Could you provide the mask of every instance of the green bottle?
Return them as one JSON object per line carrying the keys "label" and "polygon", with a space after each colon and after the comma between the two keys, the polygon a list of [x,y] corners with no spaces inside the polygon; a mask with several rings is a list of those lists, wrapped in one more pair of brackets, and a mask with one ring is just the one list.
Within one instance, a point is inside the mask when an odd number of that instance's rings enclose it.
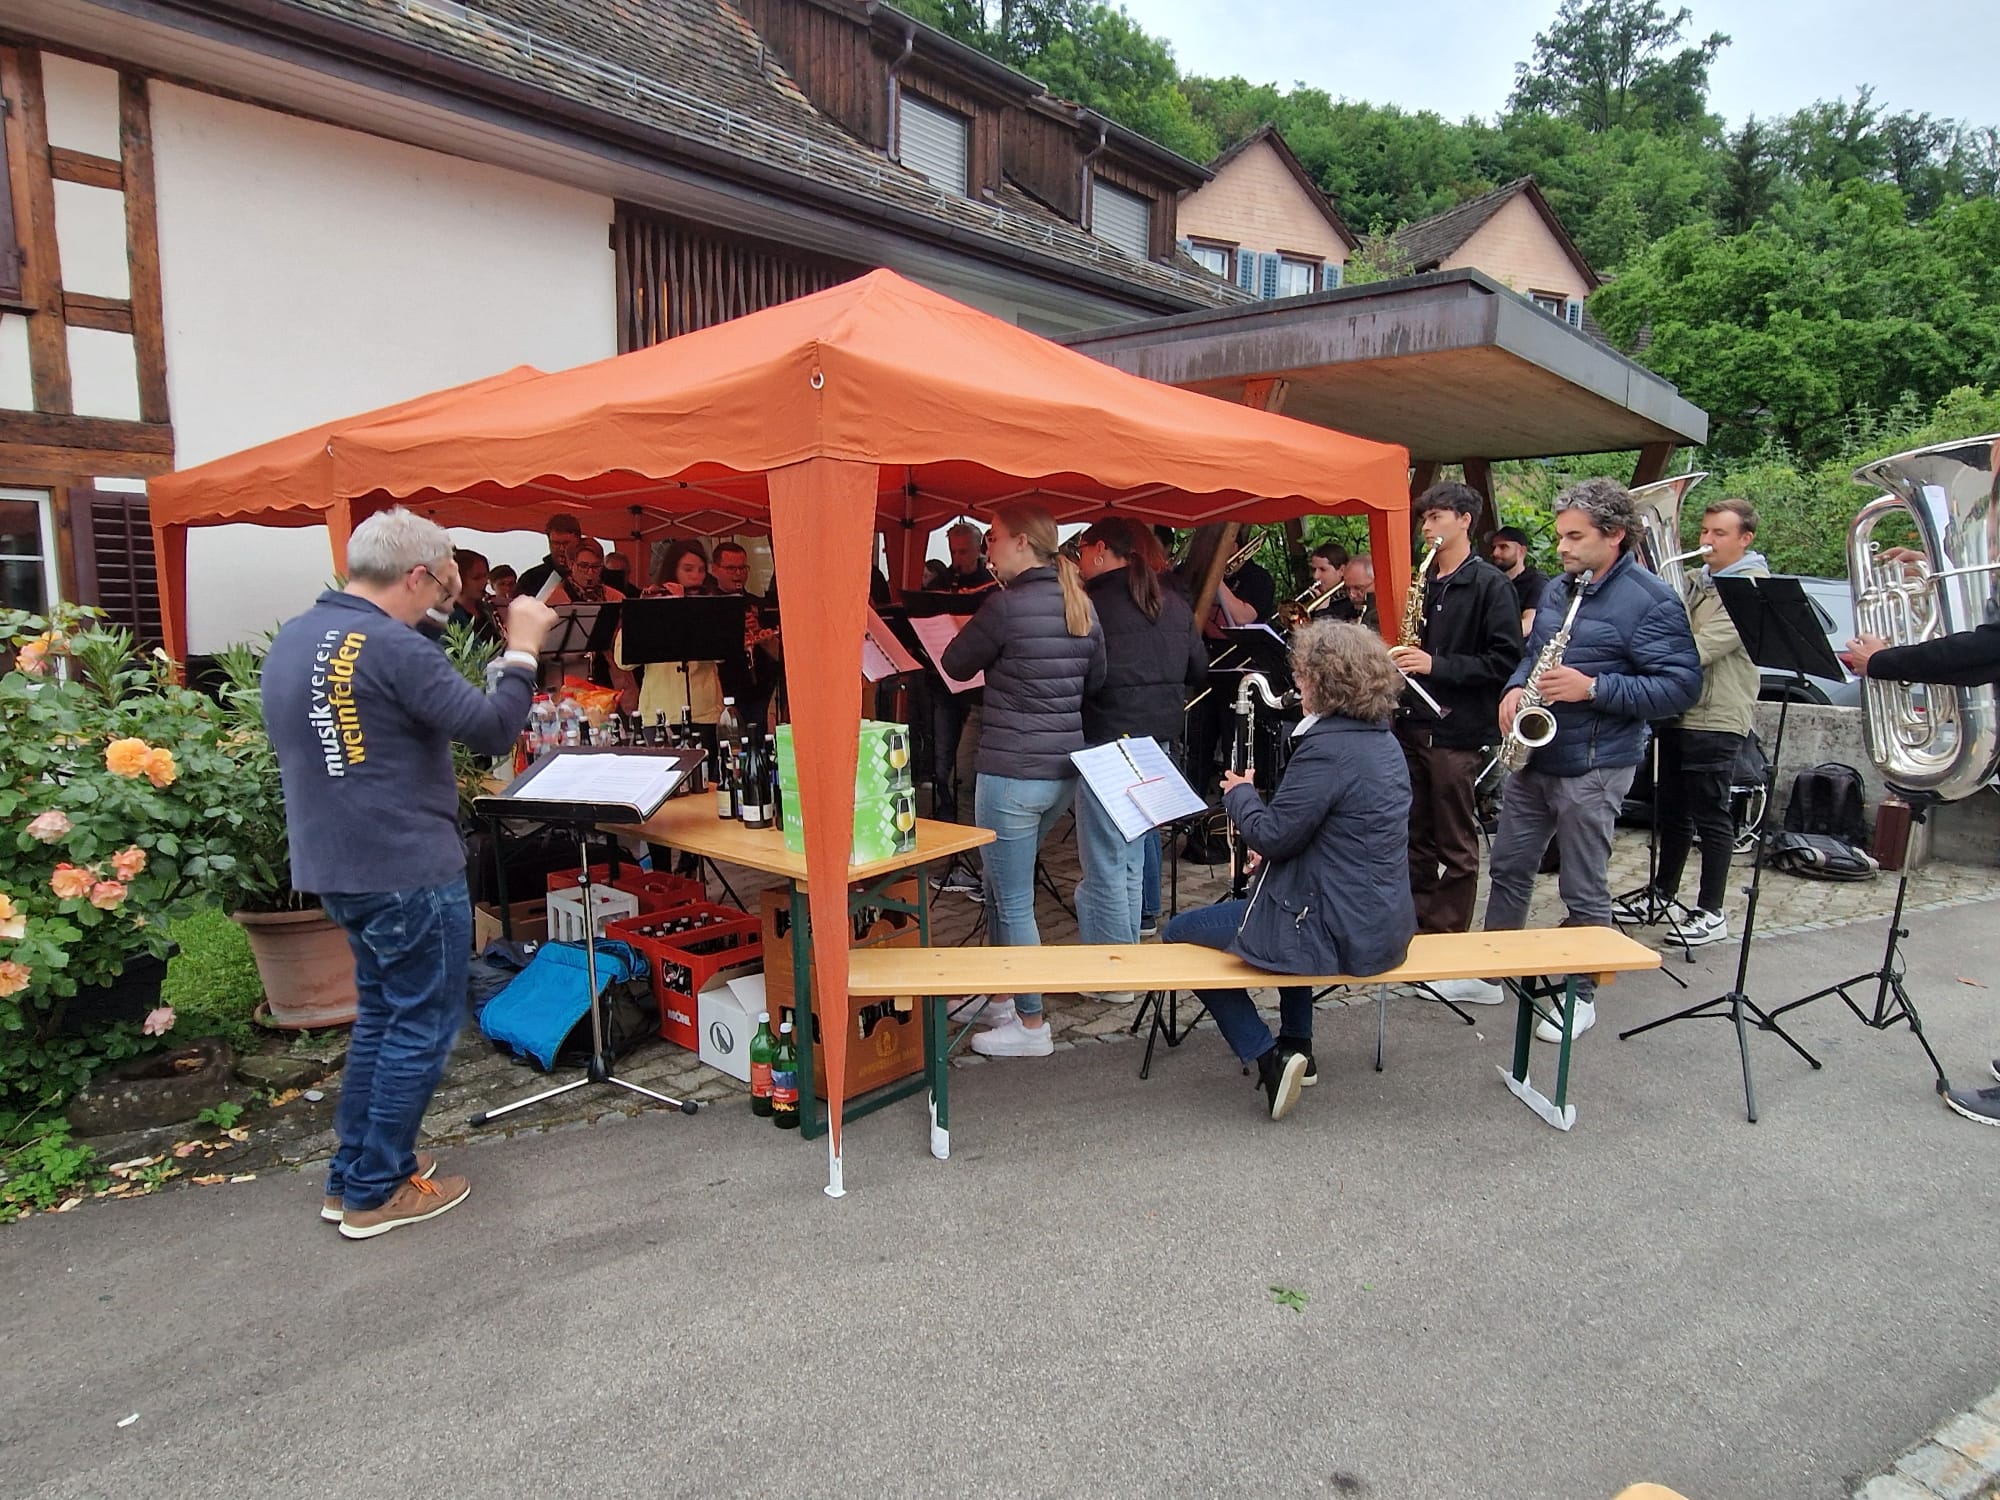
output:
{"label": "green bottle", "polygon": [[772,1082],[771,1103],[775,1126],[782,1129],[797,1129],[800,1123],[797,1055],[793,1040],[792,1022],[782,1022],[771,1074]]}
{"label": "green bottle", "polygon": [[749,1045],[751,1104],[753,1114],[767,1117],[773,1115],[773,1062],[777,1052],[777,1046],[770,1029],[768,1012],[759,1012],[757,1030]]}

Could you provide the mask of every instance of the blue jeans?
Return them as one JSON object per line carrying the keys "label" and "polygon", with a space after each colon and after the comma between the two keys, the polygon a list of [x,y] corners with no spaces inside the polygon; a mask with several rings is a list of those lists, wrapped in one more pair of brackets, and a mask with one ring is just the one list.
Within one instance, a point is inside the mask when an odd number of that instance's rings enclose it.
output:
{"label": "blue jeans", "polygon": [[1081,876],[1075,894],[1080,941],[1089,944],[1128,944],[1137,942],[1143,890],[1144,848],[1151,834],[1128,843],[1112,817],[1086,783],[1077,790],[1075,809]]}
{"label": "blue jeans", "polygon": [[[1049,780],[1006,777],[980,773],[976,776],[976,824],[997,834],[994,842],[982,847],[988,941],[997,946],[1040,946],[1040,937],[1035,914],[1035,868],[1041,843],[1069,805],[1075,789],[1074,779]],[[1015,996],[1016,1011],[1025,1016],[1039,1015],[1044,1007],[1041,994],[1024,994]]]}
{"label": "blue jeans", "polygon": [[[1245,989],[1197,991],[1227,1043],[1243,1062],[1252,1062],[1273,1048],[1276,1042]],[[1227,900],[1178,915],[1170,922],[1162,935],[1165,942],[1184,942],[1224,950],[1240,928],[1247,900]],[[1309,985],[1280,986],[1280,1034],[1287,1039],[1309,1044],[1313,1027],[1312,989]]]}
{"label": "blue jeans", "polygon": [[1162,865],[1163,855],[1161,831],[1156,828],[1141,837],[1139,842],[1142,847],[1143,867],[1141,918],[1157,918],[1162,910]]}
{"label": "blue jeans", "polygon": [[442,885],[379,894],[322,896],[327,915],[345,931],[355,957],[359,1002],[334,1118],[339,1145],[328,1173],[326,1194],[343,1198],[349,1210],[376,1208],[416,1171],[414,1144],[424,1115],[444,1071],[466,1011],[472,916],[466,881],[463,875]]}

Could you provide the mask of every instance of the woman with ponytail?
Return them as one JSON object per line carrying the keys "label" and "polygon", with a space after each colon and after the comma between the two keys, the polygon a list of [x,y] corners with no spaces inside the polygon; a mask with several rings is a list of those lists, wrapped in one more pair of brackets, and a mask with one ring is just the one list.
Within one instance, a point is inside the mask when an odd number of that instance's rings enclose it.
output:
{"label": "woman with ponytail", "polygon": [[[985,673],[983,720],[977,760],[975,822],[997,835],[982,851],[989,942],[1007,947],[1040,945],[1035,913],[1035,866],[1042,841],[1074,796],[1077,772],[1069,754],[1084,747],[1082,708],[1085,697],[1102,685],[1106,670],[1104,636],[1075,563],[1060,553],[1056,522],[1040,507],[1018,503],[997,510],[987,537],[988,566],[1005,587],[992,593],[945,652],[940,665],[955,679]],[[1040,994],[989,999],[981,1017],[989,1029],[974,1034],[972,1049],[986,1056],[1047,1056],[1053,1049]]]}
{"label": "woman with ponytail", "polygon": [[[1106,636],[1106,679],[1083,702],[1085,743],[1098,746],[1126,736],[1151,737],[1170,749],[1183,735],[1186,697],[1207,679],[1207,655],[1187,601],[1162,578],[1163,554],[1147,529],[1128,518],[1111,518],[1092,525],[1078,538],[1080,567]],[[1082,878],[1075,895],[1081,942],[1130,944],[1138,941],[1144,904],[1145,851],[1151,835],[1127,843],[1111,815],[1086,784],[1078,791],[1076,811]],[[1129,1002],[1134,996],[1124,991],[1102,994],[1107,1001]]]}

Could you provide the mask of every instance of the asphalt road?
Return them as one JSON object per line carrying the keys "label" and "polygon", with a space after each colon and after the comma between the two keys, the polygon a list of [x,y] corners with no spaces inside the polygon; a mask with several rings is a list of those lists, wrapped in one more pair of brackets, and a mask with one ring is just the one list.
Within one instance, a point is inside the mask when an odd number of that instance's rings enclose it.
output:
{"label": "asphalt road", "polygon": [[[848,1199],[823,1198],[824,1149],[781,1138],[739,1108],[691,1119],[667,1115],[522,1137],[456,1153],[475,1193],[443,1220],[356,1245],[316,1221],[317,1179],[283,1175],[44,1217],[0,1232],[0,1494],[46,1496],[492,1496],[1321,1495],[1591,1500],[1648,1477],[1703,1500],[1842,1496],[1935,1424],[2000,1385],[1995,1181],[2000,1135],[1946,1113],[1912,1037],[1866,1031],[1834,1002],[1797,1018],[1826,1071],[1813,1074],[1773,1037],[1752,1038],[1764,1120],[1744,1123],[1733,1031],[1702,1021],[1620,1043],[1605,1021],[1579,1045],[1573,1133],[1547,1129],[1498,1083],[1511,1027],[1487,1011],[1476,1034],[1434,1005],[1392,1010],[1388,1072],[1371,1072],[1372,1011],[1336,1015],[1321,1031],[1322,1084],[1276,1127],[1208,1029],[1138,1082],[1136,1047],[1107,1044],[955,1074],[954,1159],[932,1162],[914,1104],[859,1122],[848,1135]],[[1946,1064],[1971,1084],[2000,1045],[1993,905],[1916,915],[1915,989]],[[1875,961],[1881,922],[1759,944],[1752,988],[1770,1004]],[[1681,1003],[1657,975],[1608,989],[1599,1012],[1626,1025]],[[1699,995],[1725,988],[1733,947],[1688,970]]]}

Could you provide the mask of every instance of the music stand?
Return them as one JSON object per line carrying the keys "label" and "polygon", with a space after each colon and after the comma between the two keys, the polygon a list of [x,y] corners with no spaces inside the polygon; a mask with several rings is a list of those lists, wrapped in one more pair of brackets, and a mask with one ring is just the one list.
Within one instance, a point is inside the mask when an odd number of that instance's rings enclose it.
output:
{"label": "music stand", "polygon": [[[1661,728],[1653,726],[1647,751],[1652,793],[1648,822],[1648,851],[1646,879],[1643,885],[1612,896],[1613,925],[1655,926],[1664,923],[1682,950],[1686,963],[1695,962],[1693,946],[1688,940],[1673,909],[1678,903],[1657,888],[1660,812],[1660,762]],[[1685,980],[1663,965],[1660,972],[1682,990],[1688,987]]]}
{"label": "music stand", "polygon": [[[1806,675],[1840,678],[1843,671],[1826,639],[1811,602],[1797,579],[1781,577],[1749,578],[1716,577],[1715,587],[1752,661],[1761,668],[1789,674],[1791,682],[1780,706],[1776,737],[1765,770],[1765,797],[1769,805],[1780,760],[1793,688],[1802,688]],[[1746,984],[1760,891],[1766,840],[1760,829],[1755,845],[1744,923],[1733,987],[1724,994],[1619,1033],[1621,1040],[1684,1019],[1723,1018],[1732,1020],[1739,1044],[1748,1122],[1758,1121],[1745,1022],[1777,1035],[1817,1071],[1823,1065],[1778,1023],[1775,1012],[1766,1012],[1748,997]]]}
{"label": "music stand", "polygon": [[[557,617],[556,627],[539,652],[538,687],[558,687],[565,674],[565,663],[572,660],[585,662],[612,651],[619,626],[621,604],[618,600],[593,603],[576,603],[551,606]],[[553,665],[555,682],[542,682],[542,664]]]}
{"label": "music stand", "polygon": [[[701,1107],[696,1100],[678,1100],[616,1076],[614,1055],[607,1049],[596,957],[596,919],[589,839],[599,823],[643,824],[702,761],[702,752],[696,750],[623,747],[563,747],[549,754],[500,793],[475,798],[475,810],[491,818],[524,818],[574,828],[577,839],[592,1045],[584,1077],[471,1116],[467,1123],[476,1127],[509,1113],[595,1083],[623,1089],[692,1115]],[[592,761],[617,763],[593,766]]]}

